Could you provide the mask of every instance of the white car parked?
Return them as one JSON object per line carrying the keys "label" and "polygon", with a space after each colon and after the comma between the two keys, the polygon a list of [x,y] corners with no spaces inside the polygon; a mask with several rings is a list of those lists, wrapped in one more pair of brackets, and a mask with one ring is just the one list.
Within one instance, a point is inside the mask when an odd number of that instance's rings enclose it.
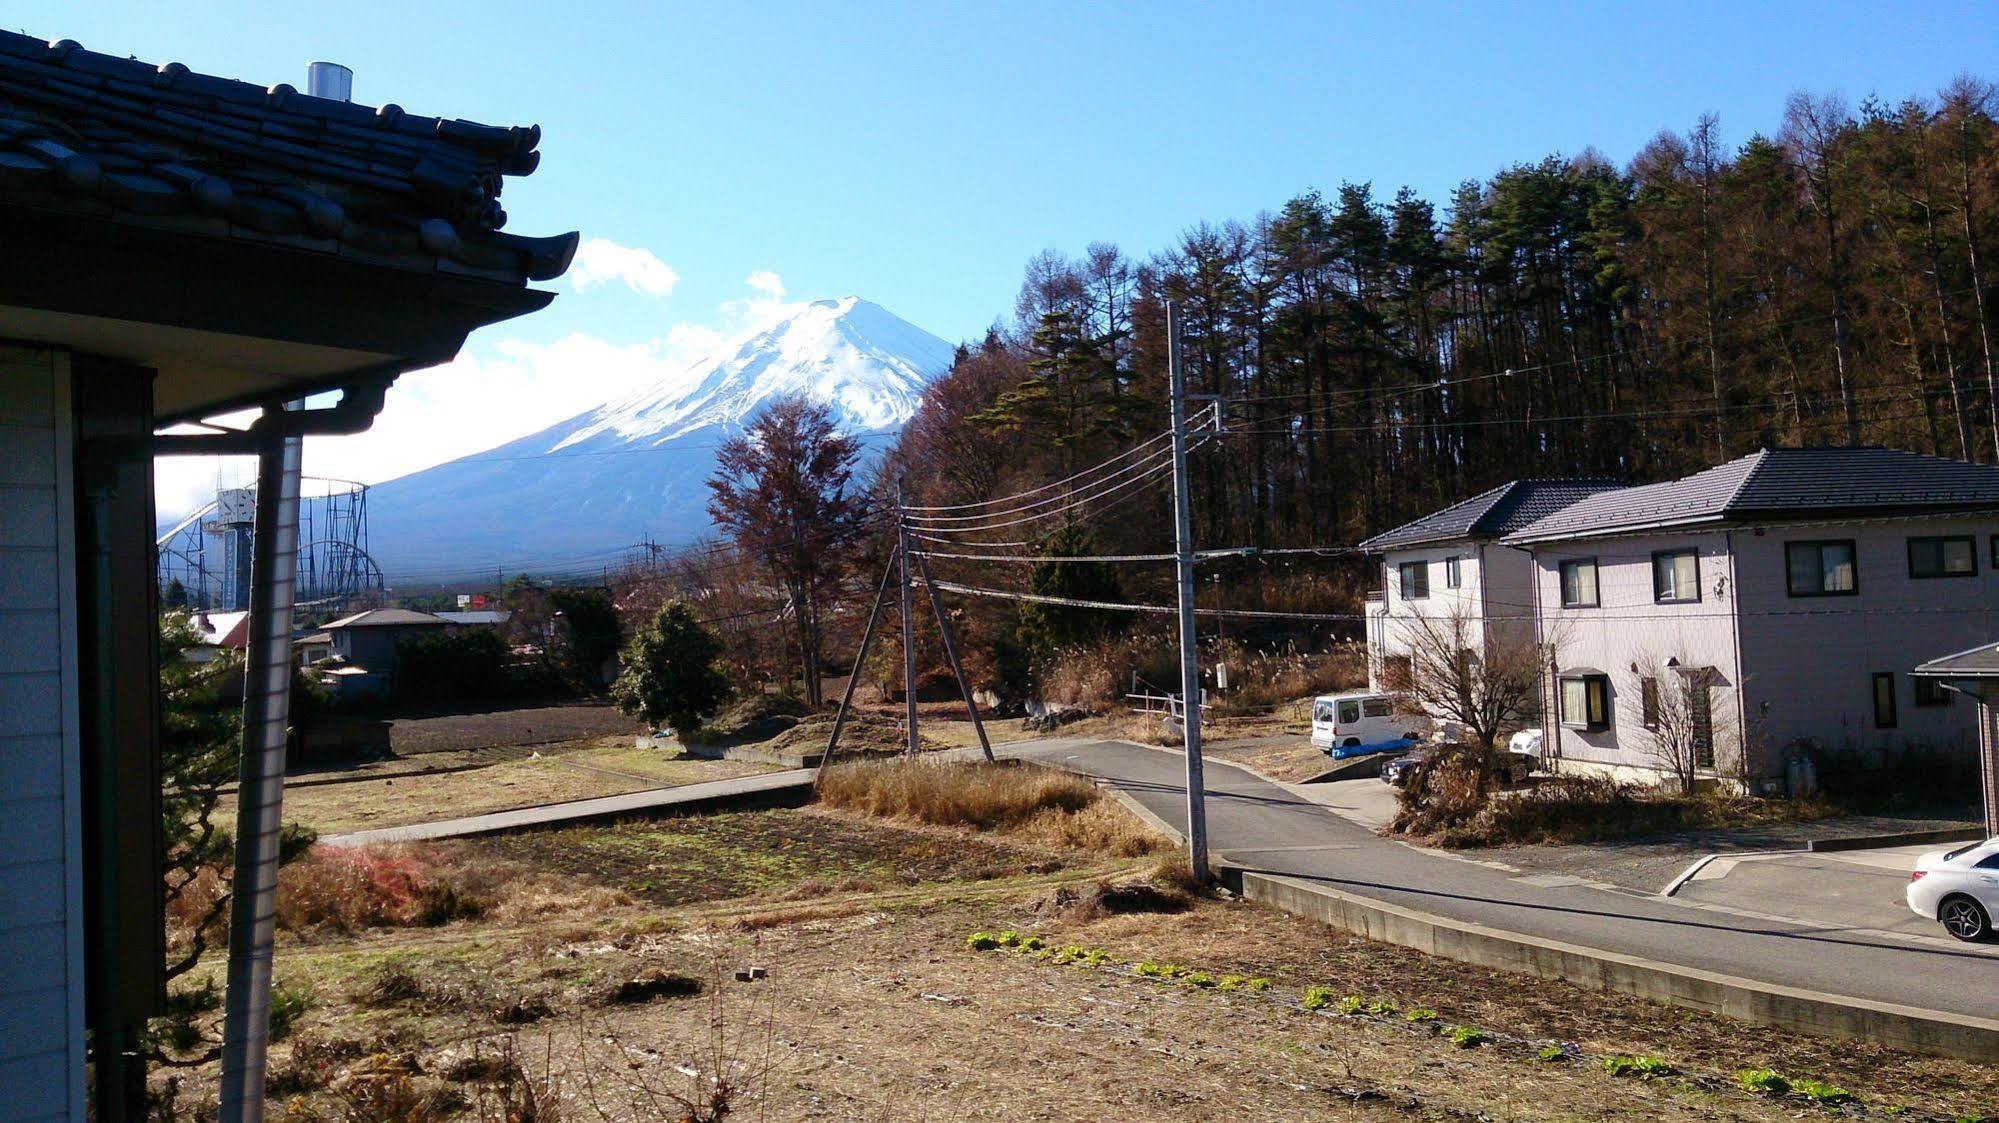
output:
{"label": "white car parked", "polygon": [[1991,935],[1994,915],[1999,913],[1999,837],[1980,843],[1969,844],[1947,851],[1930,852],[1919,857],[1906,891],[1907,903],[1916,914],[1939,921],[1952,936],[1965,941],[1981,940]]}

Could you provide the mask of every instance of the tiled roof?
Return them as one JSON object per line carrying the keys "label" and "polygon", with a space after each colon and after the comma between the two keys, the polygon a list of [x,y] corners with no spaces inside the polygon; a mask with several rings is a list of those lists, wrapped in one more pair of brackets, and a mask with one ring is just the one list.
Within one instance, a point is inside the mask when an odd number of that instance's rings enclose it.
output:
{"label": "tiled roof", "polygon": [[1766,449],[1677,480],[1601,493],[1568,506],[1508,536],[1508,541],[1520,543],[1643,531],[1690,524],[1827,515],[1999,508],[1999,468],[1879,447]]}
{"label": "tiled roof", "polygon": [[1619,482],[1605,479],[1512,480],[1511,482],[1361,542],[1360,549],[1374,552],[1464,540],[1497,538],[1532,523],[1589,496],[1622,486]]}
{"label": "tiled roof", "polygon": [[498,202],[504,177],[527,175],[538,163],[539,128],[507,128],[407,114],[394,104],[374,108],[304,95],[288,85],[266,87],[194,73],[178,62],[159,65],[90,52],[72,41],[48,42],[0,31],[0,200],[158,226],[327,250],[406,267],[443,270],[515,281],[550,279],[565,271],[578,243],[575,233],[534,239],[499,232],[507,217]]}
{"label": "tiled roof", "polygon": [[1914,674],[1939,677],[1999,678],[1999,643],[1988,643],[1978,647],[1924,663],[1914,668]]}
{"label": "tiled roof", "polygon": [[332,621],[323,627],[329,631],[349,628],[428,625],[445,626],[449,622],[431,613],[395,608],[369,610]]}

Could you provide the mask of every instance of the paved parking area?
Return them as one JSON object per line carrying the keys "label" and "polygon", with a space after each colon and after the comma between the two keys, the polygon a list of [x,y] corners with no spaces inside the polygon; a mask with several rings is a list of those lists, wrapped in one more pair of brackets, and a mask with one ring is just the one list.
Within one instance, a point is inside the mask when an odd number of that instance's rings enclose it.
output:
{"label": "paved parking area", "polygon": [[1788,853],[1722,856],[1711,859],[1678,888],[1674,898],[1684,903],[1716,907],[1740,913],[1798,920],[1831,928],[1890,933],[1908,937],[1954,943],[1934,921],[1917,916],[1906,907],[1904,894],[1917,857],[1931,850],[1947,848],[1947,844],[1931,844],[1827,853]]}

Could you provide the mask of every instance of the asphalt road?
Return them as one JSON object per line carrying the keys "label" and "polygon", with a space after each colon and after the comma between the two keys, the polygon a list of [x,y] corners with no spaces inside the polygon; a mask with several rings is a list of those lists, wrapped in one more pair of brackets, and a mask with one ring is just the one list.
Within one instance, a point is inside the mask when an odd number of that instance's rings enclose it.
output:
{"label": "asphalt road", "polygon": [[[1662,898],[1595,887],[1561,875],[1521,875],[1383,840],[1330,811],[1234,767],[1211,761],[1206,768],[1211,852],[1243,868],[1310,880],[1450,918],[1692,968],[1840,995],[1986,1018],[1999,1018],[1999,945],[1960,945],[1939,935],[1898,933],[1760,917]],[[1069,742],[1038,746],[1012,746],[1009,755],[1064,763],[1108,781],[1175,825],[1185,821],[1184,764],[1177,755],[1117,742]]]}

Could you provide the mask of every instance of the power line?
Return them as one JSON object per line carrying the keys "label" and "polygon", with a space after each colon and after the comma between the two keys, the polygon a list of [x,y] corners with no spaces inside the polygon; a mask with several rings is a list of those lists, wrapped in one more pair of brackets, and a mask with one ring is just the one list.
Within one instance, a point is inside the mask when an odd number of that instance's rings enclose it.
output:
{"label": "power line", "polygon": [[[1056,515],[1121,490],[1132,483],[1163,468],[1170,469],[1171,451],[1163,448],[1110,474],[1082,486],[1083,490],[1096,489],[1093,494],[1081,495],[1070,493],[1042,499],[1017,508],[972,515],[948,516],[911,516],[908,520],[912,527],[941,533],[970,532],[998,529]],[[980,526],[952,526],[936,525],[949,522],[982,522]],[[1137,471],[1138,476],[1109,487],[1102,486]],[[1035,508],[1051,504],[1063,505],[1049,511],[1029,513]],[[1025,515],[1011,522],[991,521],[1015,514]],[[1213,430],[1202,430],[1203,439],[1212,434]]]}
{"label": "power line", "polygon": [[1170,432],[1161,432],[1138,445],[1106,460],[1062,479],[1007,496],[969,503],[945,505],[909,505],[903,509],[912,512],[932,512],[966,510],[984,507],[1004,505],[1013,501],[1056,489],[1137,453],[1170,437]]}

